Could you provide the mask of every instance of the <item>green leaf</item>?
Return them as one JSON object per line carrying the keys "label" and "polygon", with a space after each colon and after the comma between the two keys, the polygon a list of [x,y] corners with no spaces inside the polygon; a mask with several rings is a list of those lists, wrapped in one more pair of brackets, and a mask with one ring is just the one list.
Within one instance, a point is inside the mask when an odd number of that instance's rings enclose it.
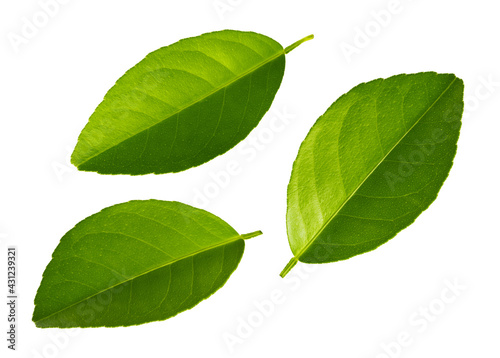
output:
{"label": "green leaf", "polygon": [[241,236],[230,226],[219,218],[207,212],[181,203],[152,200],[144,201],[133,201],[112,206],[81,221],[63,237],[43,275],[43,279],[36,296],[33,320],[38,327],[105,327],[128,326],[166,319],[191,308],[221,288],[238,265],[244,250],[244,240],[262,234],[257,232]]}
{"label": "green leaf", "polygon": [[72,163],[80,170],[97,172],[103,174],[139,174],[178,172],[204,163],[226,152],[246,137],[269,109],[282,80],[285,67],[285,54],[313,36],[309,36],[284,49],[280,44],[268,37],[257,33],[224,30],[186,39],[152,52],[117,81],[94,112],[80,135],[71,159]]}
{"label": "green leaf", "polygon": [[289,241],[294,257],[280,274],[284,277],[298,261],[309,263],[324,263],[342,260],[373,250],[390,239],[414,221],[435,199],[451,168],[456,151],[463,109],[463,81],[451,74],[439,74],[428,72],[409,75],[401,75],[360,84],[338,99],[317,121],[302,144],[294,164],[287,195],[287,230]]}

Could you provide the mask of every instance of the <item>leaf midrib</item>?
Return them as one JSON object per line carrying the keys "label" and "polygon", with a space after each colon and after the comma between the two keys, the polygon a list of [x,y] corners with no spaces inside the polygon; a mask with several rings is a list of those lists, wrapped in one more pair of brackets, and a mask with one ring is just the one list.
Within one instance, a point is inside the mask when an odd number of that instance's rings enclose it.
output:
{"label": "leaf midrib", "polygon": [[78,168],[98,156],[132,138],[144,132],[149,130],[154,127],[179,114],[195,104],[205,100],[216,93],[227,88],[237,82],[241,79],[254,72],[260,68],[275,60],[281,56],[285,56],[285,51],[282,47],[281,51],[252,67],[246,71],[239,75],[235,77],[231,80],[224,83],[218,87],[216,87],[205,95],[197,99],[190,102],[184,106],[178,109],[172,113],[166,118],[157,122],[127,138],[126,138],[99,152],[95,154],[83,161],[78,164],[74,163]]}
{"label": "leaf midrib", "polygon": [[57,314],[67,310],[79,304],[114,288],[132,281],[138,278],[171,265],[179,261],[192,257],[196,256],[204,252],[223,246],[228,245],[239,240],[244,240],[246,235],[240,235],[236,237],[232,237],[225,241],[209,246],[200,249],[194,252],[182,256],[159,266],[144,272],[140,274],[129,278],[114,285],[108,287],[98,292],[76,302],[71,304],[66,307],[48,315],[36,321],[34,321],[35,323],[43,321]]}
{"label": "leaf midrib", "polygon": [[344,200],[339,208],[329,218],[321,227],[318,231],[308,243],[299,251],[298,255],[295,256],[298,261],[302,255],[303,255],[316,240],[318,237],[338,214],[357,192],[366,181],[373,173],[385,160],[392,152],[401,142],[426,115],[441,99],[446,93],[454,83],[458,79],[455,76],[454,78],[442,93],[438,97],[417,120],[406,132],[395,144],[387,153],[374,167],[365,177],[362,181],[350,195]]}

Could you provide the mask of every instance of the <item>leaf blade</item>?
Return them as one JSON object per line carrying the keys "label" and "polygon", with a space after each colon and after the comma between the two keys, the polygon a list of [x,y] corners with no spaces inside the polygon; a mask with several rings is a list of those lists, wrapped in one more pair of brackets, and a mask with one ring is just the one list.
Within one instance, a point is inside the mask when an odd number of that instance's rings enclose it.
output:
{"label": "leaf blade", "polygon": [[72,163],[80,170],[97,172],[103,174],[125,174],[138,175],[152,173],[158,174],[185,170],[191,167],[200,165],[227,151],[247,136],[268,110],[281,83],[285,66],[285,52],[281,45],[266,36],[250,32],[224,30],[182,40],[153,52],[131,69],[110,89],[82,132],[72,156]]}
{"label": "leaf blade", "polygon": [[[453,75],[441,75],[429,72],[411,75],[399,75],[384,80],[380,79],[359,85],[338,99],[315,124],[302,144],[293,169],[288,190],[287,228],[290,244],[294,257],[280,275],[285,276],[298,260],[313,263],[338,261],[372,250],[384,243],[413,222],[434,200],[451,167],[456,150],[463,104],[463,83]],[[431,177],[440,174],[435,183],[425,188],[420,197],[415,190]],[[408,150],[403,146],[416,146],[415,140],[433,148],[431,152],[426,153],[423,148]],[[389,203],[391,194],[402,190],[402,201]],[[409,165],[412,173],[402,176],[398,166]],[[446,139],[425,143],[426,139],[445,134]],[[398,157],[421,157],[422,162],[411,160],[405,163]],[[434,118],[445,118],[448,125],[432,123]],[[314,156],[319,150],[328,154],[318,154],[317,165]],[[408,187],[399,185],[402,180]],[[398,217],[397,212],[405,214]]]}
{"label": "leaf blade", "polygon": [[239,263],[244,249],[244,239],[259,235],[260,232],[240,236],[227,224],[212,214],[180,203],[149,200],[145,201],[134,201],[113,206],[89,217],[78,224],[63,237],[44,273],[44,277],[36,296],[33,320],[38,327],[111,327],[135,325],[169,318],[196,305],[222,287]]}

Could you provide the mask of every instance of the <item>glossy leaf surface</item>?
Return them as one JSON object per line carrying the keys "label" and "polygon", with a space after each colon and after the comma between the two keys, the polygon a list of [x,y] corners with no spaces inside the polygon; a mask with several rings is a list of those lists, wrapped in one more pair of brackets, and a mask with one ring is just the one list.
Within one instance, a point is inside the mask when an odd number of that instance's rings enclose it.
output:
{"label": "glossy leaf surface", "polygon": [[414,221],[435,199],[451,168],[456,151],[463,109],[463,82],[452,74],[428,73],[401,75],[360,84],[338,99],[317,121],[302,144],[294,164],[287,195],[287,229],[289,241],[294,257],[282,272],[282,277],[299,261],[307,263],[322,263],[343,260],[374,249],[386,242]]}
{"label": "glossy leaf surface", "polygon": [[232,227],[219,218],[207,212],[181,203],[152,200],[127,202],[110,207],[81,221],[63,237],[43,275],[43,279],[36,296],[33,320],[38,327],[102,327],[128,326],[166,319],[193,307],[222,287],[239,263],[244,250],[244,239],[261,234],[260,232],[240,236]]}
{"label": "glossy leaf surface", "polygon": [[310,37],[301,40],[285,49],[277,42],[266,36],[251,32],[224,30],[186,39],[152,52],[117,81],[94,112],[80,135],[71,160],[79,170],[96,172],[104,174],[138,174],[178,172],[204,163],[226,152],[246,137],[269,109],[282,80],[285,67],[285,54]]}

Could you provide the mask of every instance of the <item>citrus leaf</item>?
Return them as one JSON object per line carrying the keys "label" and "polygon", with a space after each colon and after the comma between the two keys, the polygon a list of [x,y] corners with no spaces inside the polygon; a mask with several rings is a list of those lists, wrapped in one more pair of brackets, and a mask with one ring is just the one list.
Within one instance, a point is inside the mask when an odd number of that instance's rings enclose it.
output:
{"label": "citrus leaf", "polygon": [[282,80],[285,67],[285,54],[313,36],[308,36],[285,49],[277,42],[261,34],[229,30],[224,30],[182,40],[148,54],[142,61],[125,73],[108,92],[81,133],[71,159],[72,163],[80,170],[97,172],[103,174],[139,174],[178,172],[204,163],[226,152],[246,137],[269,109]]}
{"label": "citrus leaf", "polygon": [[435,199],[451,168],[456,151],[463,109],[463,81],[451,74],[425,73],[401,75],[360,84],[338,99],[317,121],[302,144],[294,164],[287,194],[287,231],[290,246],[294,257],[280,274],[284,277],[298,261],[309,263],[324,263],[342,260],[373,250],[393,237],[400,231],[412,223]]}
{"label": "citrus leaf", "polygon": [[238,265],[244,250],[244,240],[262,234],[257,232],[241,236],[231,227],[219,218],[207,212],[181,203],[152,200],[144,201],[133,201],[112,206],[81,221],[63,237],[43,275],[42,281],[36,296],[33,320],[38,327],[108,327],[136,325],[166,319],[191,308],[221,288]]}

